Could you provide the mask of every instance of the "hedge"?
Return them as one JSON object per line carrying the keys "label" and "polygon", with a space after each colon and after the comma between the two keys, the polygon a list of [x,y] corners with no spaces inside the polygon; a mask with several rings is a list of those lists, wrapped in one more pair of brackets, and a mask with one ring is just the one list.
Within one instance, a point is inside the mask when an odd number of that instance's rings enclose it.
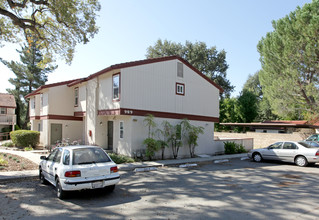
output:
{"label": "hedge", "polygon": [[30,147],[30,146],[34,148],[38,145],[39,142],[40,132],[36,131],[24,130],[17,130],[19,131],[14,131],[10,132],[11,139],[14,145],[18,147]]}

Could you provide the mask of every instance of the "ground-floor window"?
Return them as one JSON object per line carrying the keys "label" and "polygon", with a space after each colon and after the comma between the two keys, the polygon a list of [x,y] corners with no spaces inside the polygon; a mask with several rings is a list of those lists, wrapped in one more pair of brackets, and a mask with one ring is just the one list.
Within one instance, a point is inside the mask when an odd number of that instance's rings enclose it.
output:
{"label": "ground-floor window", "polygon": [[120,127],[119,125],[120,129],[120,138],[123,139],[124,135],[124,122],[122,121],[120,121]]}

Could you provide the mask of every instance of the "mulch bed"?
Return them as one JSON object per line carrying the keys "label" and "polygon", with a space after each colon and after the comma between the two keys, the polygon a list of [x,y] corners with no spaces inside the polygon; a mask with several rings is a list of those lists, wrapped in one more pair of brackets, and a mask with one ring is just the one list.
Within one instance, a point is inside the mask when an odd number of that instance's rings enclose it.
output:
{"label": "mulch bed", "polygon": [[0,172],[13,171],[33,170],[37,170],[38,168],[38,164],[35,163],[30,160],[26,159],[26,158],[11,154],[7,153],[0,153],[0,159],[3,159],[8,162],[7,165],[0,165]]}

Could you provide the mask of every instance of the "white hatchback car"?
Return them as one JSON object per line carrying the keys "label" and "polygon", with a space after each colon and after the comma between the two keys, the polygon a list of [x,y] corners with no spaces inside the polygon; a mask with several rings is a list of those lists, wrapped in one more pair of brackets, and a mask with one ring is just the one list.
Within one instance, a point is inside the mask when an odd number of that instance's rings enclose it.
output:
{"label": "white hatchback car", "polygon": [[120,177],[117,166],[102,148],[95,146],[69,146],[65,147],[59,147],[53,150],[53,152],[47,157],[43,156],[39,157],[43,160],[39,163],[39,176],[41,183],[49,182],[57,188],[57,197],[61,199],[65,197],[67,191],[73,191],[87,189],[105,188],[108,191],[113,191],[116,184],[120,181]]}

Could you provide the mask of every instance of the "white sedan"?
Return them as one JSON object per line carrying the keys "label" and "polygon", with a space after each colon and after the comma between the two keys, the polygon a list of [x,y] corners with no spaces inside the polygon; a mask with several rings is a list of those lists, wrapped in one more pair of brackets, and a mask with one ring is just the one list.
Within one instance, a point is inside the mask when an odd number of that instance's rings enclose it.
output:
{"label": "white sedan", "polygon": [[319,163],[319,148],[311,145],[306,142],[298,142],[288,141],[286,142],[277,142],[271,145],[266,148],[254,149],[248,153],[248,157],[253,159],[255,162],[259,162],[263,160],[277,160],[289,162],[292,162],[299,166],[307,166],[310,162],[310,164]]}
{"label": "white sedan", "polygon": [[65,147],[58,147],[47,157],[41,156],[42,160],[39,165],[39,176],[41,183],[49,182],[57,188],[57,197],[61,199],[65,197],[67,191],[71,191],[87,189],[103,188],[109,191],[113,191],[116,184],[120,181],[120,177],[117,166],[102,148],[95,146],[69,146]]}

